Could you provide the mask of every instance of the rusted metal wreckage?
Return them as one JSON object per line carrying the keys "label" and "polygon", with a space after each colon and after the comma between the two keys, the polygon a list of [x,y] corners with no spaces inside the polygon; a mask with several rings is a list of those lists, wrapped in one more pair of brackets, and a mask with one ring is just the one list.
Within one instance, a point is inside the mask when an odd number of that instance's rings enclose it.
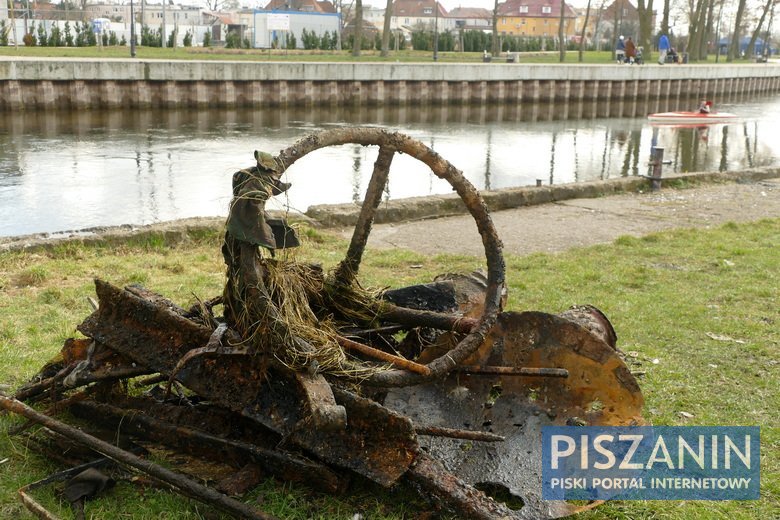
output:
{"label": "rusted metal wreckage", "polygon": [[[76,503],[107,485],[83,473],[110,461],[146,474],[178,491],[238,517],[266,518],[270,516],[234,498],[269,476],[299,482],[328,493],[342,492],[354,473],[387,487],[406,480],[423,494],[466,518],[556,518],[595,506],[546,501],[541,498],[541,426],[556,424],[624,425],[641,423],[643,400],[640,389],[616,350],[616,335],[608,319],[594,307],[575,307],[561,314],[503,312],[505,273],[501,244],[482,198],[461,172],[428,147],[404,135],[371,128],[329,130],[304,138],[275,157],[256,152],[257,165],[234,174],[232,201],[222,251],[228,270],[224,294],[186,310],[137,285],[121,289],[97,279],[98,308],[78,328],[86,337],[65,342],[61,358],[50,363],[12,398],[0,397],[1,406],[46,426],[50,436],[39,445],[61,454],[64,442],[91,449],[70,463],[87,463],[20,490],[20,497],[40,518],[51,518],[28,491],[55,480],[67,480],[66,490]],[[450,183],[474,218],[485,249],[487,275],[446,275],[430,283],[373,294],[361,288],[356,278],[394,154],[405,153],[427,164],[434,174]],[[289,188],[279,177],[300,158],[320,148],[349,143],[379,146],[378,157],[345,259],[329,272],[273,254],[298,243],[294,231],[282,221],[271,219],[264,211],[265,200]],[[216,459],[235,468],[210,488],[137,456],[152,442],[195,458]],[[121,435],[130,447],[117,447],[51,417],[63,409]],[[47,413],[37,412],[20,401],[48,403]]]}

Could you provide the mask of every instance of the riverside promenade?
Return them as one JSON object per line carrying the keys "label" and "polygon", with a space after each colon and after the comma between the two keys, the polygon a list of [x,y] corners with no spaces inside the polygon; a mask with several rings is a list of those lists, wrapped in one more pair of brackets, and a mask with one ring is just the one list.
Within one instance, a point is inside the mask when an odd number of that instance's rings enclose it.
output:
{"label": "riverside promenade", "polygon": [[[0,56],[0,110],[115,108],[149,108],[335,106],[432,105],[501,103],[582,102],[604,105],[611,102],[656,100],[674,108],[675,101],[693,96],[715,98],[725,101],[780,91],[780,64],[766,64],[635,66],[609,64],[438,63],[340,62],[275,62],[54,58],[27,58]],[[594,117],[604,116],[597,110],[592,110]]]}
{"label": "riverside promenade", "polygon": [[[492,212],[491,216],[507,253],[523,255],[539,252],[553,252],[610,242],[623,235],[639,237],[655,232],[679,228],[711,228],[730,222],[747,222],[765,219],[780,219],[780,170],[775,170],[775,177],[714,184],[703,184],[683,189],[666,189],[656,192],[623,193],[597,198],[579,198]],[[435,219],[379,224],[373,227],[368,244],[369,248],[404,248],[428,255],[448,253],[484,256],[484,250],[473,219],[468,214]],[[344,238],[350,237],[353,230],[344,228],[339,231]]]}
{"label": "riverside promenade", "polygon": [[[682,189],[666,188],[656,193],[639,188],[622,191],[602,191],[597,194],[574,185],[567,185],[575,192],[571,198],[546,202],[535,201],[519,207],[491,210],[491,216],[506,253],[523,255],[538,252],[552,252],[610,242],[622,235],[641,236],[654,232],[678,228],[708,228],[730,222],[746,222],[764,219],[780,219],[780,168],[766,168],[752,174],[732,173],[715,179],[699,176],[704,182],[695,181],[696,174],[688,176],[689,180]],[[443,254],[459,254],[483,257],[484,251],[474,220],[467,213],[434,218],[399,219],[373,225],[367,248],[402,248],[428,255]],[[6,237],[0,237],[0,251],[43,249],[70,241],[99,244],[120,244],[130,238],[151,235],[161,236],[169,244],[187,242],[190,234],[206,230],[223,230],[224,218],[209,218],[186,219],[143,226],[124,226],[100,228],[77,232]],[[332,224],[323,231],[338,234],[347,240],[351,237],[354,226]],[[310,216],[310,225],[323,226]]]}

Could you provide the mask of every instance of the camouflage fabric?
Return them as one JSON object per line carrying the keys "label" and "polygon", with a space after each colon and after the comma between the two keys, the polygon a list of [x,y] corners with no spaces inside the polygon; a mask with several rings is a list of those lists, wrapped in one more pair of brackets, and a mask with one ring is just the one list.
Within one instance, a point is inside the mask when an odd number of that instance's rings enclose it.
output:
{"label": "camouflage fabric", "polygon": [[264,247],[272,250],[299,245],[295,231],[280,219],[269,219],[265,209],[266,201],[272,196],[281,194],[290,188],[290,184],[281,182],[279,165],[271,155],[263,152],[254,152],[258,162],[258,167],[237,171],[232,178],[233,198],[227,222],[227,231],[237,240]]}
{"label": "camouflage fabric", "polygon": [[280,173],[283,169],[279,163],[271,154],[264,152],[258,151],[253,152],[258,165],[258,168],[275,172]]}

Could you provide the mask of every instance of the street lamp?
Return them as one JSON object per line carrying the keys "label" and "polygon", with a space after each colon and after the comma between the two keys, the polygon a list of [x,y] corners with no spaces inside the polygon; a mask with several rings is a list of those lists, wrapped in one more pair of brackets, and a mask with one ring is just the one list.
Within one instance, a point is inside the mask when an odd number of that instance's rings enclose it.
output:
{"label": "street lamp", "polygon": [[135,38],[135,30],[134,9],[134,5],[133,0],[130,0],[130,51],[131,57],[136,57]]}
{"label": "street lamp", "polygon": [[433,54],[433,61],[437,62],[438,58],[438,0],[435,0],[434,10],[435,18],[434,31]]}

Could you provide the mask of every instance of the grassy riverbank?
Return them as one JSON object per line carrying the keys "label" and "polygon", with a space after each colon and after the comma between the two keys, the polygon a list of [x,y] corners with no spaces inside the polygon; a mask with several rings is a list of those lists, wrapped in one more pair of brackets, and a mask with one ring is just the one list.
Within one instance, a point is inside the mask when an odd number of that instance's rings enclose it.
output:
{"label": "grassy riverbank", "polygon": [[[136,58],[141,59],[182,60],[224,60],[257,61],[372,62],[432,62],[432,51],[392,51],[388,57],[381,57],[379,51],[363,51],[360,57],[353,57],[350,51],[322,51],[208,48],[197,47],[179,48],[164,48],[138,47]],[[49,58],[65,57],[70,58],[130,58],[129,47],[28,47],[22,46],[18,48],[12,47],[0,47],[0,56],[11,56]],[[438,61],[459,63],[468,62],[483,62],[482,52],[438,52]],[[547,52],[528,52],[520,53],[520,63],[537,63],[552,64],[559,63],[558,51]],[[613,64],[611,51],[589,51],[584,53],[583,64]],[[579,64],[577,51],[567,51],[564,64]],[[506,63],[505,53],[502,57],[494,59],[494,63]],[[715,56],[710,56],[703,64],[715,64]],[[745,60],[729,64],[753,63]],[[718,63],[725,64],[725,60],[721,59]]]}
{"label": "grassy riverbank", "polygon": [[[780,371],[780,259],[780,218],[747,224],[728,224],[713,230],[684,230],[660,233],[641,238],[621,237],[611,244],[552,254],[507,257],[510,309],[558,312],[575,303],[590,303],[602,308],[614,323],[622,350],[629,353],[633,371],[645,373],[639,378],[646,398],[645,418],[658,425],[761,425],[762,493],[759,502],[615,502],[580,518],[741,518],[748,519],[777,517],[780,512],[780,430],[778,422]],[[47,251],[0,253],[0,384],[17,387],[58,351],[64,339],[73,335],[75,326],[91,312],[86,297],[93,294],[92,278],[100,277],[118,285],[140,283],[184,305],[219,294],[224,280],[218,234],[205,233],[180,246],[168,247],[161,236],[132,241],[120,247],[62,245]],[[332,498],[300,488],[268,482],[248,498],[281,518],[347,518],[360,511],[368,518],[409,518],[419,514],[409,489],[383,493],[371,484],[359,483],[348,496]],[[436,273],[473,270],[485,264],[481,258],[447,255],[429,257],[399,250],[368,253],[361,267],[361,278],[367,286],[398,286],[430,280]],[[120,484],[107,495],[87,505],[87,514],[97,518],[210,518],[208,509],[165,492]],[[2,415],[0,422],[0,503],[0,518],[25,518],[15,496],[16,488],[50,474],[54,469],[26,449],[24,438],[7,436],[6,427],[19,421]],[[327,234],[308,229],[300,257],[330,266],[342,258],[347,244]],[[67,519],[70,515],[55,494],[48,490],[34,492],[41,501]]]}

